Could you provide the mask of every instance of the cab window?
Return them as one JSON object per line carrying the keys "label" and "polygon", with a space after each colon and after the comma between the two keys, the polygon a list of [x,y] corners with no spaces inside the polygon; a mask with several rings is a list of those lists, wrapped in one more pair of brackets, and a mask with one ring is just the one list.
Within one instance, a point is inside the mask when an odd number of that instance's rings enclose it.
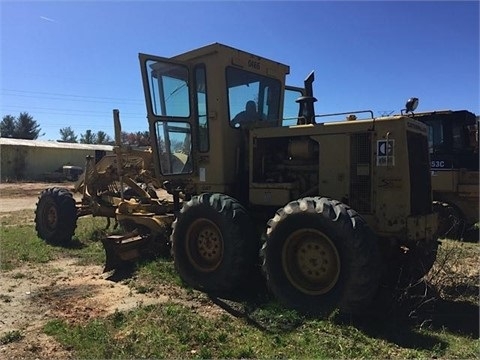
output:
{"label": "cab window", "polygon": [[279,120],[279,97],[281,85],[279,81],[268,77],[235,68],[229,67],[226,71],[229,112],[229,120],[231,125],[236,128],[242,127],[244,125],[263,121],[274,122]]}
{"label": "cab window", "polygon": [[193,169],[192,167],[191,146],[191,133],[190,124],[186,122],[178,122],[160,121],[156,123],[157,147],[160,164],[160,168],[163,175],[170,175],[186,173],[191,173]]}
{"label": "cab window", "polygon": [[188,68],[183,66],[170,63],[148,60],[147,63],[147,69],[150,69],[150,93],[152,106],[154,114],[158,116],[163,116],[189,118],[190,114],[190,107],[188,81]]}
{"label": "cab window", "polygon": [[209,129],[207,105],[206,73],[205,68],[202,64],[195,69],[196,88],[197,108],[197,112],[198,142],[198,147],[200,152],[209,152]]}
{"label": "cab window", "polygon": [[443,130],[443,126],[442,122],[438,122],[432,121],[434,122],[427,122],[428,130],[428,136],[429,150],[431,154],[436,152],[441,149],[445,148],[446,145],[445,142]]}
{"label": "cab window", "polygon": [[284,104],[282,120],[282,126],[288,126],[297,125],[299,114],[299,104],[295,101],[303,95],[301,90],[294,89],[290,89],[286,88],[284,95]]}

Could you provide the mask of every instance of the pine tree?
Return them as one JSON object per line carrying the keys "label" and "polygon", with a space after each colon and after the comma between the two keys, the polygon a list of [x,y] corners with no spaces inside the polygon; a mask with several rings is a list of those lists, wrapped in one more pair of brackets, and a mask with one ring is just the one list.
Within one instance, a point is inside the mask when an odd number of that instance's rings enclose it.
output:
{"label": "pine tree", "polygon": [[75,134],[73,129],[69,126],[59,130],[61,137],[60,141],[70,143],[77,143],[77,137]]}
{"label": "pine tree", "polygon": [[40,134],[41,129],[39,124],[26,112],[21,112],[18,118],[8,115],[4,116],[0,125],[0,133],[1,137],[6,137],[22,139],[26,139],[33,140],[38,138]]}

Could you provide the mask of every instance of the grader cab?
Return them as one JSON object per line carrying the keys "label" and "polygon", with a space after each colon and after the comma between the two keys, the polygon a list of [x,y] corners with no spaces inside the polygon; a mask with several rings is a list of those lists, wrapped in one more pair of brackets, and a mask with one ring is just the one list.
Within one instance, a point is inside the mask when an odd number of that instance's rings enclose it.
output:
{"label": "grader cab", "polygon": [[[242,287],[259,266],[270,291],[286,306],[317,315],[327,315],[335,309],[345,312],[359,312],[367,306],[377,291],[383,274],[415,281],[427,273],[435,260],[437,248],[437,217],[432,211],[432,198],[426,125],[404,116],[375,119],[370,111],[338,113],[342,120],[317,124],[312,87],[313,72],[306,80],[303,88],[298,88],[297,111],[291,125],[285,126],[284,114],[292,107],[291,87],[284,85],[289,66],[217,43],[168,58],[139,54],[151,141],[150,150],[133,150],[121,145],[118,111],[114,111],[117,144],[114,155],[88,167],[75,189],[83,195],[81,202],[75,203],[70,192],[60,189],[47,189],[41,194],[36,212],[37,235],[48,241],[69,241],[74,232],[76,217],[90,214],[114,218],[127,232],[104,239],[107,271],[146,254],[155,254],[160,247],[171,246],[175,267],[185,283],[194,288],[211,293],[226,293]],[[167,198],[157,198],[160,188],[170,193]],[[369,113],[365,119],[355,119]]]}

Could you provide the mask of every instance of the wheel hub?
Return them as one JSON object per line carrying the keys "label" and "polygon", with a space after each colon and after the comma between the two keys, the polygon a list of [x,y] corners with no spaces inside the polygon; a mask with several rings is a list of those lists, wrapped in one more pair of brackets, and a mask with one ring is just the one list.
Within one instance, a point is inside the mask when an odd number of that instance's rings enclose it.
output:
{"label": "wheel hub", "polygon": [[210,227],[206,227],[200,231],[198,237],[198,241],[197,245],[199,254],[206,259],[210,261],[215,260],[219,255],[219,251],[221,247],[221,239],[216,231]]}
{"label": "wheel hub", "polygon": [[223,237],[217,225],[208,219],[198,219],[191,225],[187,233],[187,255],[191,263],[200,271],[209,272],[215,270],[220,264],[223,258]]}
{"label": "wheel hub", "polygon": [[55,206],[50,206],[48,209],[47,213],[46,211],[46,222],[48,226],[50,229],[54,229],[56,227],[58,220],[58,215],[57,210]]}
{"label": "wheel hub", "polygon": [[331,290],[336,283],[340,273],[340,260],[338,252],[332,240],[320,231],[313,229],[301,229],[291,234],[286,241],[283,251],[282,261],[287,277],[294,287],[303,292],[312,295],[323,294]]}

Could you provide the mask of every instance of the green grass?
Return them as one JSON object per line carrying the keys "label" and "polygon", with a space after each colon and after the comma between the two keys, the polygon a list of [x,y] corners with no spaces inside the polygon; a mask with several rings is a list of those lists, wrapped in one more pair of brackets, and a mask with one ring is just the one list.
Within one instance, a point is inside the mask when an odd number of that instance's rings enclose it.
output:
{"label": "green grass", "polygon": [[135,281],[131,284],[140,292],[149,292],[161,285],[169,285],[182,286],[182,282],[178,274],[175,270],[173,263],[170,259],[159,258],[155,261],[150,261],[140,262],[136,270],[136,276]]}
{"label": "green grass", "polygon": [[13,227],[0,227],[0,270],[11,270],[26,263],[45,263],[54,259],[56,253],[56,249],[50,246],[48,246],[37,238],[34,229],[33,225],[20,225]]}
{"label": "green grass", "polygon": [[0,227],[10,226],[23,225],[34,225],[34,215],[32,210],[19,210],[21,211],[16,211],[8,213],[4,213],[0,214]]}
{"label": "green grass", "polygon": [[[383,332],[372,337],[367,330],[348,324],[339,324],[326,320],[310,320],[276,308],[269,322],[272,327],[266,328],[262,326],[261,315],[254,313],[248,318],[237,318],[226,314],[217,316],[206,316],[182,305],[171,302],[165,304],[138,308],[128,313],[116,313],[106,318],[94,320],[84,325],[70,325],[60,320],[51,320],[43,330],[66,346],[75,349],[75,358],[259,358],[317,358],[321,359],[342,358],[454,358],[468,359],[479,358],[479,341],[442,331],[438,332],[430,330],[412,329],[391,325],[377,325],[375,330]],[[290,327],[283,326],[290,321]],[[274,325],[275,321],[284,325]]]}
{"label": "green grass", "polygon": [[77,257],[80,264],[94,264],[103,265],[105,261],[104,251],[100,239],[105,232],[103,229],[106,224],[106,220],[101,218],[85,217],[78,220],[77,227],[75,235],[70,243],[66,247],[58,246],[54,246],[46,243],[37,237],[33,220],[34,216],[33,211],[22,210],[18,212],[13,212],[8,215],[1,218],[2,225],[0,228],[0,270],[4,271],[8,271],[29,263],[39,264],[46,263],[60,257]]}
{"label": "green grass", "polygon": [[[401,313],[376,313],[360,319],[345,319],[334,316],[329,320],[308,319],[292,311],[284,309],[273,300],[254,304],[217,299],[216,303],[237,316],[204,314],[200,308],[193,308],[173,301],[165,304],[138,308],[130,312],[120,313],[82,325],[70,325],[59,320],[48,323],[44,330],[66,346],[75,349],[75,357],[82,358],[267,358],[317,358],[321,359],[342,358],[425,358],[480,359],[480,342],[478,338],[478,281],[467,274],[474,270],[479,249],[478,244],[466,244],[445,240],[439,252],[439,262],[432,273],[430,281],[444,283],[448,274],[450,295],[430,306],[430,298],[421,299],[406,310],[416,308],[414,317],[408,317],[404,308]],[[141,263],[137,268],[132,285],[142,292],[152,292],[160,286],[167,284],[177,286],[181,284],[170,260]],[[206,295],[190,289],[185,299],[195,299],[208,305],[212,305]],[[466,284],[477,291],[464,294],[458,300],[450,294],[465,288]],[[474,266],[465,266],[465,261]]]}
{"label": "green grass", "polygon": [[23,337],[23,336],[20,331],[16,330],[12,330],[14,331],[9,331],[5,333],[0,336],[0,345],[3,345],[8,344],[14,342],[20,341]]}
{"label": "green grass", "polygon": [[[43,330],[72,351],[75,358],[283,358],[317,358],[321,359],[342,358],[411,358],[480,359],[480,342],[478,338],[478,287],[480,244],[444,240],[438,255],[438,261],[428,278],[428,284],[441,298],[421,297],[403,308],[395,307],[393,312],[382,312],[382,306],[362,318],[342,318],[335,315],[326,320],[310,319],[285,309],[269,298],[237,301],[221,299],[211,299],[205,294],[183,287],[170,258],[142,262],[132,269],[132,275],[122,280],[141,293],[160,294],[165,287],[177,289],[171,301],[153,306],[140,306],[128,312],[116,312],[109,316],[82,323],[70,323],[60,319],[48,321]],[[103,249],[99,240],[104,234],[105,220],[91,217],[80,218],[72,245],[66,248],[49,245],[37,238],[32,220],[25,221],[26,214],[17,216],[3,217],[0,231],[1,271],[10,271],[12,277],[21,278],[25,276],[19,267],[26,264],[42,264],[57,258],[71,257],[83,264],[103,265],[105,260]],[[22,339],[19,330],[3,334],[1,342],[6,343]],[[11,300],[7,293],[0,300],[7,303]]]}

